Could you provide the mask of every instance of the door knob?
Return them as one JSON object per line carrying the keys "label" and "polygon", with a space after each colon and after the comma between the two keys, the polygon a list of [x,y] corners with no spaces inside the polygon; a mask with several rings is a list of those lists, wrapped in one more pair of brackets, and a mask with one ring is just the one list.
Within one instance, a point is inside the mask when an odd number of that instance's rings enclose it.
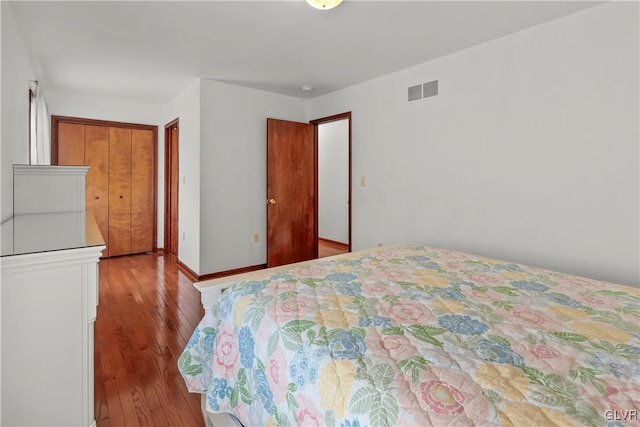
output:
{"label": "door knob", "polygon": [[267,204],[272,206],[276,204],[276,200],[272,198],[270,198],[267,203]]}

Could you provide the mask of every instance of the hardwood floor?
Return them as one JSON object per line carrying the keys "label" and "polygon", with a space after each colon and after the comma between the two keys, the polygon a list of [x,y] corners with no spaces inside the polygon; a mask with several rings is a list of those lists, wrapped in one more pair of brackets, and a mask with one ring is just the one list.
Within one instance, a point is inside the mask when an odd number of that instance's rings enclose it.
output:
{"label": "hardwood floor", "polygon": [[100,261],[100,287],[98,313],[95,326],[95,417],[98,427],[143,426],[203,426],[203,421],[200,409],[200,394],[189,394],[177,368],[177,361],[192,332],[204,314],[199,295],[188,279],[179,271],[174,257],[161,254],[146,254],[133,256],[104,259]]}
{"label": "hardwood floor", "polygon": [[[196,326],[204,314],[199,294],[190,281],[178,268],[175,257],[158,253],[102,259],[99,264],[100,282],[98,313],[95,325],[95,417],[98,427],[146,426],[204,426],[200,407],[200,394],[189,394],[177,368],[177,360]],[[321,256],[329,256],[347,251],[322,242],[319,247]]]}
{"label": "hardwood floor", "polygon": [[348,252],[348,245],[330,240],[326,239],[318,238],[318,256],[319,258],[336,255]]}

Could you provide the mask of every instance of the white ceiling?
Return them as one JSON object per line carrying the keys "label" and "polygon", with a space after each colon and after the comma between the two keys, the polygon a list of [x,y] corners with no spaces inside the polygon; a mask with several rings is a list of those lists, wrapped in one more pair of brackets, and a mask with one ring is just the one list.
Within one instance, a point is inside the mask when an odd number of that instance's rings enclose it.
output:
{"label": "white ceiling", "polygon": [[[587,1],[369,1],[345,0],[338,8],[328,11],[314,10],[302,0],[278,1],[12,1],[10,6],[16,18],[24,43],[43,86],[49,89],[156,104],[165,104],[196,78],[206,78],[303,98],[312,98],[488,41],[602,3]],[[314,89],[308,93],[300,88],[308,84]]]}

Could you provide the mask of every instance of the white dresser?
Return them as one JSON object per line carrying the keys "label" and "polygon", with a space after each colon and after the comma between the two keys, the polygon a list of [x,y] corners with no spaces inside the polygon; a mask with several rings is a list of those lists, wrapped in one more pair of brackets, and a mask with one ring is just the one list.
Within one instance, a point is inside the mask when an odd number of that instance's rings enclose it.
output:
{"label": "white dresser", "polygon": [[[47,212],[47,208],[35,207],[36,213],[20,213],[0,226],[1,249],[0,258],[1,277],[0,286],[2,294],[1,302],[2,426],[95,426],[94,413],[94,323],[96,318],[98,298],[98,262],[105,245],[94,218],[83,211],[64,212],[64,205],[63,212]],[[63,180],[68,180],[68,169],[62,171]],[[36,172],[47,179],[51,180],[50,175]]]}

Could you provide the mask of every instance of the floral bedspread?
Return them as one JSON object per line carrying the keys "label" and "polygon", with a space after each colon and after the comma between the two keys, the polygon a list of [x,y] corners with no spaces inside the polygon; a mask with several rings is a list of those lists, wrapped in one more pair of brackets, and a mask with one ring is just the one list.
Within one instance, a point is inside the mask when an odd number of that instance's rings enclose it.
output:
{"label": "floral bedspread", "polygon": [[207,394],[207,410],[234,414],[245,426],[387,426],[470,425],[609,426],[640,425],[640,289],[607,283],[441,249],[408,245],[364,251],[265,276],[263,280],[240,282],[225,292],[199,324],[179,360],[179,368],[190,391]]}

